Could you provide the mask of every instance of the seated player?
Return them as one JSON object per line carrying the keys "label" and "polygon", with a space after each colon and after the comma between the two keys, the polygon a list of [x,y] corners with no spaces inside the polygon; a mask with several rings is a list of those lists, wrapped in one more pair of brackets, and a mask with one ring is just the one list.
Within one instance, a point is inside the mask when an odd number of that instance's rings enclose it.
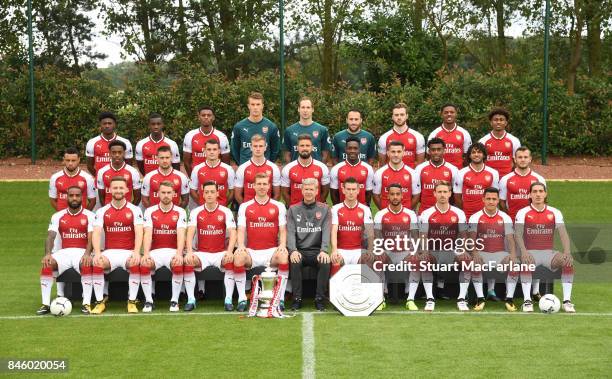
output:
{"label": "seated player", "polygon": [[[437,264],[450,265],[456,261],[469,260],[469,254],[465,251],[460,254],[456,254],[454,243],[459,239],[465,240],[467,227],[464,212],[448,203],[451,196],[451,183],[442,180],[434,186],[434,195],[436,202],[433,207],[427,209],[419,217],[421,238],[427,241],[427,247]],[[462,271],[460,275],[460,292],[457,303],[459,311],[469,311],[465,298],[469,284],[469,278],[465,277],[466,273]],[[438,271],[437,284],[438,299],[450,299],[444,292],[444,270]],[[424,286],[427,298],[424,311],[434,311],[435,303],[431,286]]]}
{"label": "seated player", "polygon": [[[515,219],[516,241],[521,253],[521,263],[526,264],[532,264],[536,266],[543,266],[553,271],[561,269],[561,278],[563,293],[563,300],[562,307],[565,312],[575,313],[575,308],[571,300],[571,295],[574,273],[573,257],[570,252],[570,240],[560,211],[547,205],[547,189],[543,183],[537,182],[530,185],[530,205],[520,210]],[[531,298],[531,292],[532,272],[526,271],[521,273],[521,281],[524,297],[523,312],[533,312],[533,306]],[[561,240],[563,252],[554,251],[554,241],[555,229]],[[535,296],[538,300],[540,296],[538,292]]]}
{"label": "seated player", "polygon": [[143,255],[140,262],[141,287],[145,297],[145,302],[142,312],[149,313],[154,309],[152,291],[153,282],[150,275],[158,268],[165,267],[172,271],[172,295],[170,303],[170,312],[178,312],[178,301],[183,280],[183,252],[185,244],[185,232],[187,224],[186,213],[184,209],[175,205],[172,201],[175,197],[174,183],[167,181],[163,181],[159,184],[156,197],[159,203],[146,209],[144,215]]}
{"label": "seated player", "polygon": [[343,184],[349,177],[355,179],[358,185],[358,201],[363,204],[369,207],[371,201],[372,191],[374,184],[374,172],[372,166],[360,159],[360,140],[353,136],[351,136],[346,139],[345,151],[346,159],[335,165],[330,172],[330,193],[333,204],[338,204],[344,201],[344,191],[342,190]]}
{"label": "seated player", "polygon": [[[513,222],[506,213],[498,209],[499,201],[499,189],[490,187],[484,190],[483,200],[484,208],[470,217],[468,223],[468,239],[474,241],[482,240],[483,246],[481,250],[475,249],[470,253],[474,264],[479,265],[485,264],[489,266],[513,263],[518,263],[514,238]],[[512,301],[518,280],[518,271],[509,270],[506,281],[506,309],[511,312],[516,311],[516,307]],[[471,273],[471,277],[477,297],[477,302],[473,310],[480,311],[484,309],[485,303],[482,272],[476,271]],[[490,277],[487,281],[488,294],[487,298],[498,301],[495,291],[495,277]]]}
{"label": "seated player", "polygon": [[[138,313],[136,299],[140,284],[140,253],[143,237],[143,217],[140,208],[127,201],[126,196],[128,190],[127,181],[123,176],[111,178],[109,186],[112,197],[111,202],[96,212],[92,241],[94,253],[93,264],[93,287],[97,302],[91,313],[100,314],[105,311],[107,305],[102,301],[105,278],[103,272],[110,272],[119,268],[129,271],[129,288],[127,308],[128,313]],[[101,242],[104,235],[104,243]]]}
{"label": "seated player", "polygon": [[157,196],[162,182],[170,182],[173,186],[173,203],[183,209],[187,206],[189,199],[189,180],[186,175],[172,166],[172,149],[168,146],[161,146],[157,152],[157,158],[158,165],[157,169],[149,172],[144,178],[141,191],[143,207],[148,207],[156,205],[161,201]]}
{"label": "seated player", "polygon": [[67,196],[67,189],[73,186],[79,187],[82,192],[83,207],[89,210],[93,210],[96,204],[96,196],[97,196],[94,178],[89,174],[79,168],[80,161],[79,152],[75,147],[69,147],[64,151],[63,160],[64,168],[60,171],[51,176],[49,183],[49,196],[51,204],[56,211],[62,210],[68,207]]}
{"label": "seated player", "polygon": [[214,139],[209,139],[206,143],[205,148],[206,160],[193,168],[191,176],[190,187],[190,191],[191,197],[196,206],[204,204],[204,195],[202,185],[208,181],[212,181],[216,183],[218,188],[219,196],[217,200],[220,205],[227,206],[232,203],[234,195],[235,172],[231,166],[220,160],[220,146],[218,141]]}
{"label": "seated player", "polygon": [[110,183],[113,178],[122,176],[125,180],[127,190],[123,197],[129,202],[138,205],[141,200],[141,181],[139,172],[133,167],[128,164],[125,160],[126,145],[121,140],[114,140],[108,144],[111,162],[97,171],[97,186],[101,203],[101,207],[108,204],[113,198],[110,188]]}
{"label": "seated player", "polygon": [[[387,195],[388,206],[377,212],[374,218],[374,225],[376,237],[384,241],[391,240],[395,240],[398,235],[401,238],[408,236],[414,243],[418,237],[418,219],[414,211],[403,205],[403,189],[401,184],[397,183],[391,183],[384,190]],[[405,251],[394,248],[386,251],[386,257],[394,264],[417,259]],[[418,279],[412,289],[407,278],[405,281],[408,297],[406,307],[411,310],[417,310],[414,300],[414,296],[418,285]],[[413,294],[409,291],[414,288]]]}
{"label": "seated player", "polygon": [[[195,277],[194,270],[200,271],[209,266],[213,266],[224,272],[225,298],[225,311],[233,311],[232,298],[234,290],[234,278],[233,253],[236,241],[236,227],[233,215],[229,209],[218,203],[219,192],[217,184],[211,180],[202,184],[204,203],[190,212],[187,236],[187,253],[185,257],[184,274],[184,280],[187,293],[188,301],[184,308],[185,311],[191,311],[196,307],[195,293]],[[192,243],[196,242],[195,249]]]}
{"label": "seated player", "polygon": [[292,310],[297,311],[302,307],[302,266],[310,266],[317,269],[317,287],[315,297],[315,306],[317,310],[323,311],[330,270],[330,259],[328,253],[330,242],[330,228],[331,216],[327,204],[316,201],[319,183],[316,178],[307,178],[301,183],[302,201],[290,207],[287,214],[287,247],[290,252],[291,272],[291,280],[294,300],[292,306]]}
{"label": "seated player", "polygon": [[271,178],[271,186],[269,186],[268,196],[275,200],[280,199],[280,171],[277,165],[272,161],[266,159],[265,154],[267,147],[266,140],[262,135],[256,134],[251,137],[250,149],[252,153],[252,157],[237,168],[236,175],[234,195],[237,203],[240,204],[252,200],[256,195],[256,190],[254,189],[255,177],[260,173],[265,173]]}
{"label": "seated player", "polygon": [[383,209],[387,207],[389,203],[387,189],[390,184],[399,184],[402,189],[402,203],[405,208],[413,209],[413,203],[416,207],[421,189],[419,180],[414,171],[406,164],[402,160],[405,148],[402,142],[394,140],[389,143],[386,149],[388,158],[388,163],[377,170],[374,175],[373,198],[374,202],[379,209]]}
{"label": "seated player", "polygon": [[55,271],[58,276],[71,267],[81,274],[81,280],[83,291],[83,300],[81,312],[89,315],[92,289],[91,244],[91,234],[93,229],[94,215],[91,211],[83,208],[82,201],[83,193],[80,187],[72,186],[66,189],[66,199],[68,207],[56,213],[52,216],[45,247],[45,255],[42,260],[42,266],[40,280],[42,296],[42,305],[36,313],[42,315],[50,313],[50,300]]}
{"label": "seated player", "polygon": [[[245,311],[247,306],[245,290],[246,278],[245,268],[266,267],[278,268],[278,275],[287,278],[289,273],[289,261],[286,246],[287,235],[286,230],[286,210],[285,205],[269,197],[270,177],[267,173],[262,172],[255,175],[254,182],[255,198],[242,204],[238,212],[238,230],[237,241],[238,247],[234,255],[234,278],[239,296],[238,311]],[[284,298],[285,288],[280,288],[281,298]],[[280,309],[284,311],[284,300],[280,300]]]}

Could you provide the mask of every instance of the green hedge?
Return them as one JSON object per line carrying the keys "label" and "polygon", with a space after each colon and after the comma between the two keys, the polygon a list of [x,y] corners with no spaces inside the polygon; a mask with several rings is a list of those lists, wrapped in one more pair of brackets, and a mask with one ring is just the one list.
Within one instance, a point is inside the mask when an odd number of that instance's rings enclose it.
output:
{"label": "green hedge", "polygon": [[[37,121],[37,145],[40,156],[58,157],[65,146],[76,145],[83,150],[86,140],[98,132],[97,115],[101,110],[113,110],[119,117],[119,133],[135,141],[147,135],[146,118],[149,112],[158,112],[165,116],[167,133],[179,142],[186,132],[196,126],[196,108],[202,104],[210,104],[217,110],[217,128],[229,131],[234,123],[246,116],[246,97],[249,92],[256,90],[264,93],[267,116],[278,123],[279,117],[278,75],[272,72],[264,72],[254,76],[243,77],[233,82],[226,82],[222,76],[211,74],[199,66],[178,64],[171,67],[140,67],[126,81],[124,91],[113,88],[108,80],[77,77],[50,66],[39,68],[36,72]],[[421,88],[410,85],[403,86],[397,81],[383,86],[380,92],[352,90],[345,82],[326,92],[290,72],[287,79],[287,123],[297,121],[297,100],[304,94],[314,99],[316,120],[326,125],[334,132],[344,128],[346,111],[353,106],[362,109],[365,115],[365,127],[378,136],[390,127],[390,108],[398,101],[409,103],[410,125],[426,135],[441,122],[437,113],[441,104],[449,101],[458,104],[460,124],[467,128],[476,140],[488,131],[487,113],[493,105],[503,105],[511,111],[511,132],[536,151],[541,147],[541,65],[534,61],[533,72],[517,73],[511,68],[489,74],[458,70],[437,78],[432,88]],[[610,155],[612,151],[612,116],[609,104],[611,86],[609,82],[579,78],[580,87],[577,95],[569,97],[561,82],[551,82],[550,90],[549,152],[554,155]],[[7,70],[0,72],[0,131],[4,137],[0,145],[0,156],[28,155],[30,146],[28,122],[27,76],[25,71]]]}

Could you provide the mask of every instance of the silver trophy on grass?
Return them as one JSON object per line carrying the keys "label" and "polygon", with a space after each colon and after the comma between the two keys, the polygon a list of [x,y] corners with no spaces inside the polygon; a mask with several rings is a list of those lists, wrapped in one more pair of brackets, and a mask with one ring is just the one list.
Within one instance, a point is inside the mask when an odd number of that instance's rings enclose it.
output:
{"label": "silver trophy on grass", "polygon": [[284,317],[279,307],[283,294],[280,293],[284,283],[288,279],[277,275],[275,271],[268,267],[262,274],[253,276],[252,283],[252,288],[249,311],[249,317],[272,318],[280,318]]}

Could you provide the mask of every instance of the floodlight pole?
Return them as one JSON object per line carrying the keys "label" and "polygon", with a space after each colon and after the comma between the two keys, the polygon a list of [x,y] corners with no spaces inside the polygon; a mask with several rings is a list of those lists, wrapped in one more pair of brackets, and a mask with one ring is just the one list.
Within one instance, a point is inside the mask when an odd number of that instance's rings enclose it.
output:
{"label": "floodlight pole", "polygon": [[280,125],[281,135],[284,135],[285,123],[285,92],[284,69],[285,64],[284,59],[284,0],[279,0],[279,23],[280,35],[279,39],[280,71]]}
{"label": "floodlight pole", "polygon": [[543,85],[543,108],[542,131],[542,164],[547,165],[547,155],[548,133],[548,83],[549,61],[549,36],[550,14],[550,0],[546,0],[545,11],[545,20],[544,43],[544,62]]}
{"label": "floodlight pole", "polygon": [[32,0],[27,0],[28,44],[29,70],[29,96],[30,100],[29,104],[30,110],[30,116],[29,121],[31,133],[31,163],[36,164],[36,123],[35,104],[34,81],[34,68],[33,37],[32,5]]}

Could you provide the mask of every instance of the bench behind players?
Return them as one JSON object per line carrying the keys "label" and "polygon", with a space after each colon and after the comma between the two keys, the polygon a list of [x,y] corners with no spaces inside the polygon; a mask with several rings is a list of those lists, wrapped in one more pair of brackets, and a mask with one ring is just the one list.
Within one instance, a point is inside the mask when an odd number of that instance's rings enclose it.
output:
{"label": "bench behind players", "polygon": [[45,255],[42,260],[42,266],[40,280],[42,296],[42,305],[37,312],[38,315],[48,314],[50,310],[50,299],[53,282],[53,275],[56,271],[58,276],[71,267],[81,274],[81,281],[83,289],[83,300],[81,312],[89,315],[92,290],[91,243],[91,234],[93,229],[94,213],[82,207],[82,190],[77,186],[72,186],[66,189],[68,207],[54,214],[49,225],[47,238],[45,246]]}

